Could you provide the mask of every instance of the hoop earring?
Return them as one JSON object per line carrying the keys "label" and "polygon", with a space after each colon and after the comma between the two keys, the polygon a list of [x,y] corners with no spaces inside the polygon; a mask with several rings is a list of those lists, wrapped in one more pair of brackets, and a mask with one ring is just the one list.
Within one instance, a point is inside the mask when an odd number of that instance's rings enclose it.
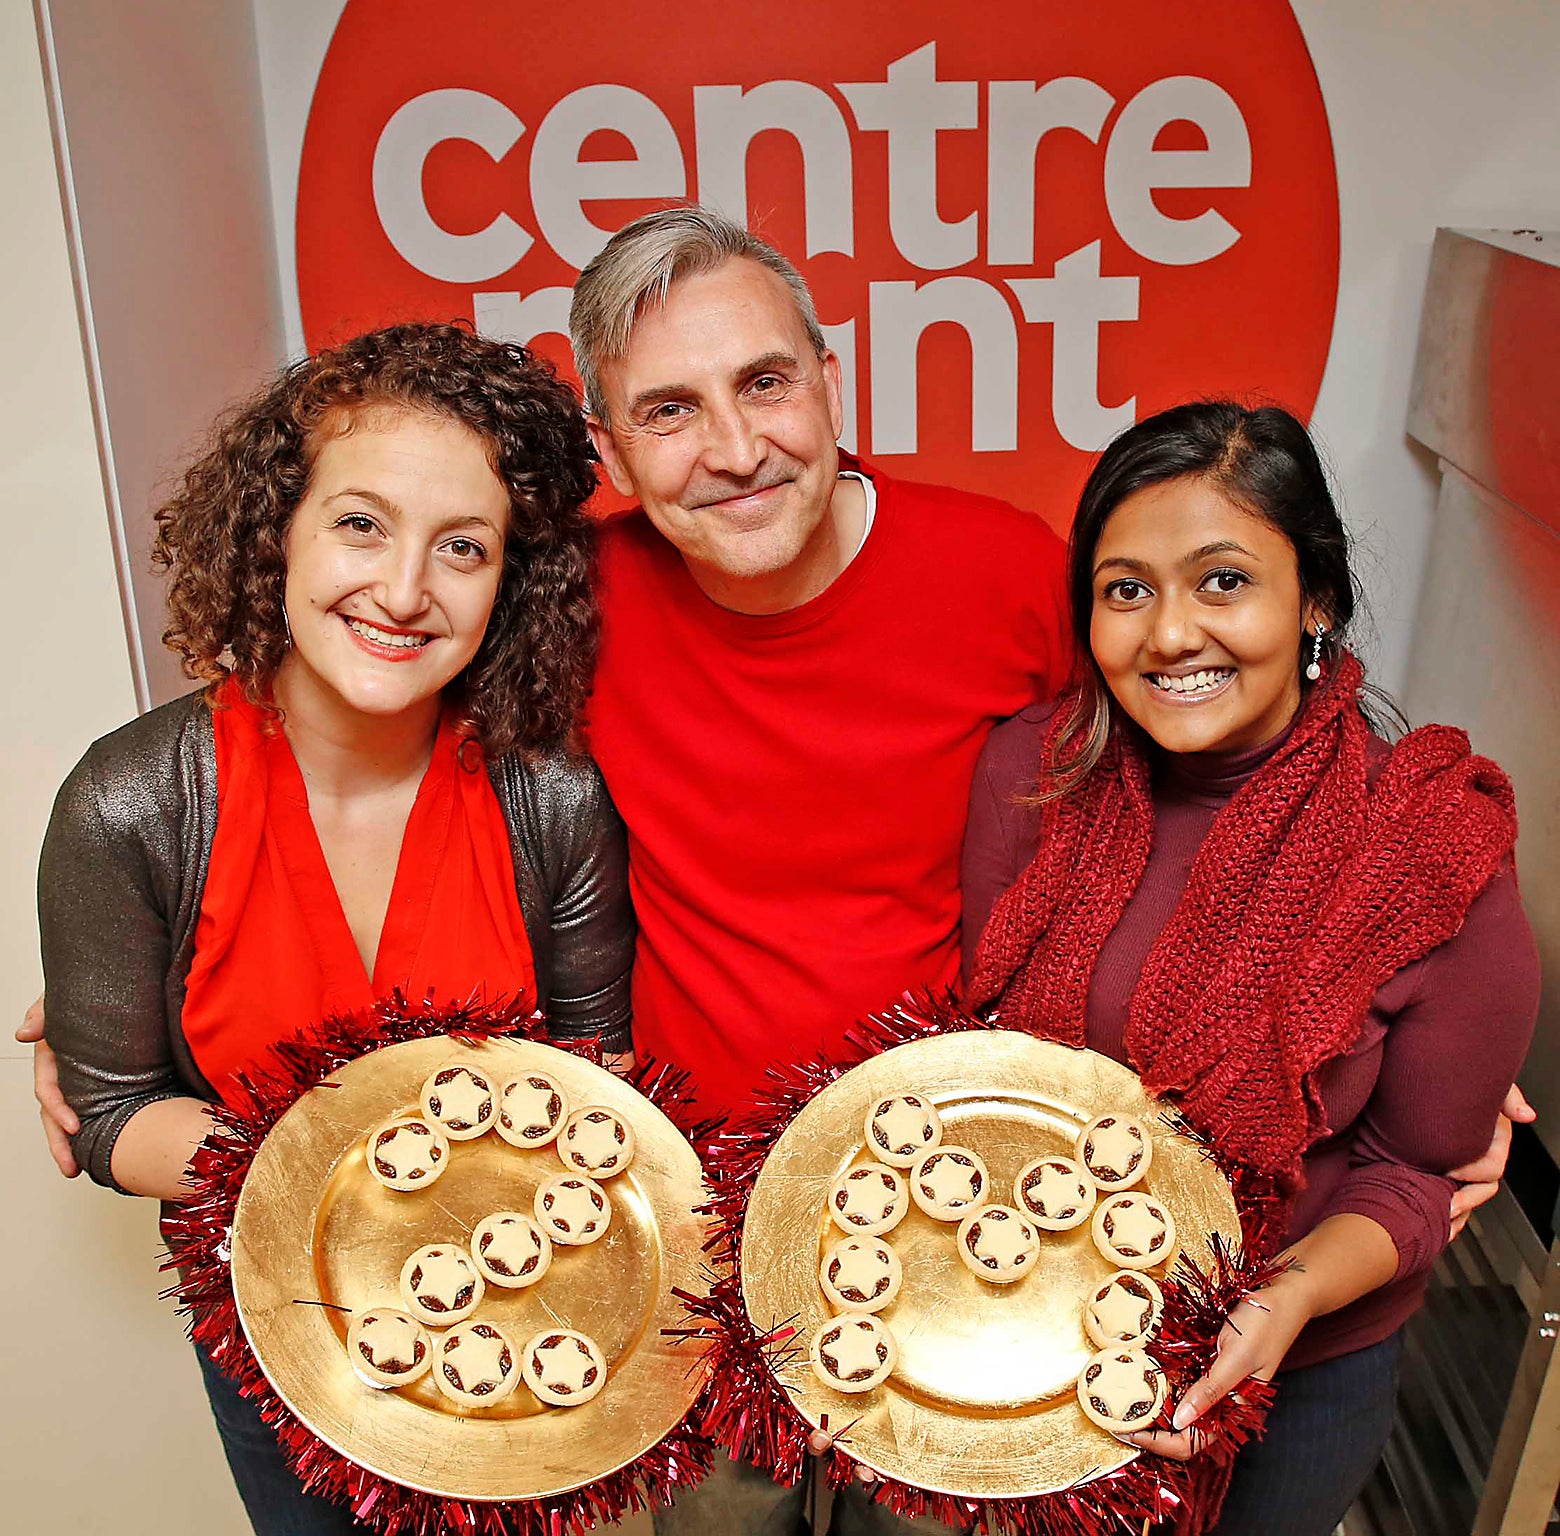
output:
{"label": "hoop earring", "polygon": [[1312,655],[1310,663],[1305,668],[1304,675],[1309,681],[1314,682],[1320,679],[1322,672],[1320,660],[1324,636],[1328,632],[1319,625],[1312,634]]}

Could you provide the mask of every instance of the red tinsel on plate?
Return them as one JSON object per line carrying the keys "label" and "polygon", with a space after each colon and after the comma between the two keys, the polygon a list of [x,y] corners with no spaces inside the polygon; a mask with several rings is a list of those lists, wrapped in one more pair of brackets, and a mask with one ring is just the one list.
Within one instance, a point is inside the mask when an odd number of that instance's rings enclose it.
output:
{"label": "red tinsel on plate", "polygon": [[[810,1425],[788,1397],[775,1372],[804,1347],[796,1318],[766,1319],[760,1328],[747,1314],[739,1279],[742,1226],[752,1188],[775,1143],[806,1103],[844,1072],[893,1047],[947,1033],[1000,1027],[963,1011],[948,995],[908,994],[902,1004],[853,1027],[839,1056],[770,1068],[749,1112],[713,1136],[704,1150],[717,1263],[707,1296],[678,1293],[691,1320],[685,1335],[705,1341],[711,1379],[700,1407],[700,1428],[731,1455],[762,1468],[788,1487],[796,1483],[807,1463]],[[1219,1510],[1236,1450],[1260,1431],[1272,1393],[1270,1384],[1249,1380],[1198,1420],[1210,1443],[1200,1456],[1185,1464],[1145,1453],[1126,1466],[1055,1493],[1022,1499],[972,1500],[931,1492],[887,1478],[876,1483],[873,1497],[901,1516],[926,1517],[993,1536],[1104,1536],[1156,1526],[1187,1536],[1206,1530]],[[1272,1280],[1274,1266],[1247,1259],[1215,1238],[1206,1269],[1183,1255],[1163,1286],[1167,1306],[1154,1352],[1167,1373],[1170,1404],[1209,1368],[1226,1314],[1242,1297]],[[831,1487],[842,1487],[855,1476],[846,1424],[825,1467]]]}
{"label": "red tinsel on plate", "polygon": [[[285,1406],[259,1366],[240,1325],[232,1288],[229,1238],[241,1186],[265,1135],[304,1092],[324,1084],[341,1065],[379,1048],[440,1034],[471,1045],[496,1037],[538,1040],[601,1061],[599,1040],[559,1041],[548,1037],[540,1015],[517,1003],[490,1007],[411,1005],[398,995],[370,1010],[327,1020],[316,1029],[273,1048],[271,1069],[244,1078],[241,1106],[213,1105],[216,1126],[191,1161],[194,1195],[163,1218],[163,1235],[180,1280],[167,1292],[190,1318],[190,1336],[257,1406],[306,1490],[349,1507],[357,1520],[389,1536],[575,1536],[634,1511],[668,1506],[679,1491],[696,1485],[711,1469],[711,1447],[695,1426],[696,1409],[652,1448],[621,1470],[573,1492],[540,1500],[491,1502],[444,1498],[410,1489],[358,1466],[324,1443]],[[709,1135],[710,1126],[691,1124],[688,1074],[645,1061],[628,1080],[692,1140]]]}

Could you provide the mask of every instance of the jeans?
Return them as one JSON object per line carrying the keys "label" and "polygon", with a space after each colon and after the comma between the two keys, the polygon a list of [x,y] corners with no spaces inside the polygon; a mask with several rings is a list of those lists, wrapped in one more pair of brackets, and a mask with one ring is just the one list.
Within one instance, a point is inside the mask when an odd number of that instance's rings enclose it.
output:
{"label": "jeans", "polygon": [[[674,1507],[656,1511],[652,1517],[656,1536],[795,1536],[807,1529],[803,1511],[807,1508],[814,1469],[810,1467],[799,1486],[788,1489],[778,1486],[767,1475],[716,1452],[714,1472],[701,1485],[680,1495]],[[932,1536],[952,1529],[932,1520],[911,1521],[898,1516],[881,1504],[873,1503],[869,1492],[854,1484],[834,1495],[827,1536]]]}
{"label": "jeans", "polygon": [[235,1385],[197,1348],[205,1388],[232,1476],[256,1536],[338,1536],[363,1531],[347,1510],[305,1490],[284,1460],[274,1432],[263,1423],[254,1401],[242,1397]]}
{"label": "jeans", "polygon": [[1237,1458],[1231,1488],[1213,1536],[1330,1536],[1373,1471],[1389,1436],[1394,1417],[1402,1341],[1401,1330],[1382,1342],[1327,1361],[1280,1375],[1264,1438],[1243,1448]]}

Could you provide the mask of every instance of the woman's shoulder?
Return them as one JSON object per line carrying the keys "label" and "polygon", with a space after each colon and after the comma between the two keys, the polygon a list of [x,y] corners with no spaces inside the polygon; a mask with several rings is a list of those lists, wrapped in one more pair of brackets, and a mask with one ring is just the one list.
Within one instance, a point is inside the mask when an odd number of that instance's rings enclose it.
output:
{"label": "woman's shoulder", "polygon": [[601,774],[593,758],[586,752],[568,746],[546,751],[508,753],[488,760],[488,770],[502,803],[520,794],[536,798],[542,805],[565,809],[578,809],[605,792]]}
{"label": "woman's shoulder", "polygon": [[541,851],[587,843],[597,833],[603,820],[616,821],[616,813],[595,760],[588,753],[566,747],[544,752],[507,754],[487,760],[489,777],[512,834]]}
{"label": "woman's shoulder", "polygon": [[148,818],[166,819],[190,795],[215,786],[215,757],[210,707],[199,690],[154,708],[93,742],[62,786],[56,810],[74,808],[109,824],[132,825]]}

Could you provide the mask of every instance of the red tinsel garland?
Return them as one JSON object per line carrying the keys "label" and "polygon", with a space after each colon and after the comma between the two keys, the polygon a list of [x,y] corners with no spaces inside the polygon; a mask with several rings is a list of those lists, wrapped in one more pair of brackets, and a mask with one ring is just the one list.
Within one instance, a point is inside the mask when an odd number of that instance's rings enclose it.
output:
{"label": "red tinsel garland", "polygon": [[[349,1507],[357,1520],[389,1536],[575,1536],[634,1511],[668,1506],[680,1490],[695,1486],[711,1469],[711,1447],[695,1426],[697,1409],[628,1467],[573,1492],[540,1500],[493,1502],[444,1498],[412,1490],[356,1465],[315,1436],[283,1403],[260,1368],[240,1325],[230,1280],[230,1234],[238,1197],[249,1167],[268,1131],[304,1092],[323,1083],[344,1063],[385,1046],[442,1034],[471,1045],[495,1037],[534,1039],[601,1061],[599,1040],[549,1040],[540,1016],[521,1004],[495,1007],[412,1005],[398,995],[368,1011],[327,1020],[315,1030],[274,1047],[270,1069],[243,1079],[242,1106],[212,1106],[216,1126],[191,1160],[194,1195],[164,1216],[163,1235],[180,1280],[167,1292],[190,1318],[190,1336],[259,1408],[261,1418],[275,1433],[287,1461],[308,1491]],[[710,1135],[710,1124],[691,1124],[688,1074],[645,1061],[628,1080],[695,1142]]]}
{"label": "red tinsel garland", "polygon": [[[789,1399],[775,1372],[804,1346],[796,1319],[772,1319],[761,1329],[747,1315],[739,1279],[742,1226],[754,1182],[776,1142],[805,1104],[844,1072],[895,1046],[948,1033],[1000,1027],[961,1010],[950,996],[922,993],[853,1027],[839,1056],[770,1068],[748,1114],[714,1135],[703,1151],[710,1187],[715,1261],[707,1296],[678,1293],[692,1322],[683,1334],[705,1342],[711,1377],[699,1409],[701,1429],[732,1456],[759,1466],[787,1486],[795,1485],[808,1461],[809,1424]],[[1116,1471],[1052,1494],[1011,1500],[971,1500],[934,1493],[889,1478],[877,1482],[872,1496],[901,1516],[930,1518],[992,1536],[1103,1536],[1158,1525],[1185,1536],[1205,1531],[1218,1512],[1236,1450],[1261,1430],[1273,1388],[1250,1379],[1198,1420],[1211,1441],[1201,1455],[1186,1464],[1147,1454]],[[1215,1237],[1206,1269],[1183,1255],[1164,1284],[1165,1313],[1155,1352],[1167,1374],[1171,1403],[1209,1368],[1226,1314],[1240,1299],[1273,1279],[1274,1266],[1246,1259]],[[836,1449],[825,1464],[829,1484],[838,1489],[854,1478],[854,1464],[844,1449]],[[848,1449],[848,1427],[836,1444]]]}

